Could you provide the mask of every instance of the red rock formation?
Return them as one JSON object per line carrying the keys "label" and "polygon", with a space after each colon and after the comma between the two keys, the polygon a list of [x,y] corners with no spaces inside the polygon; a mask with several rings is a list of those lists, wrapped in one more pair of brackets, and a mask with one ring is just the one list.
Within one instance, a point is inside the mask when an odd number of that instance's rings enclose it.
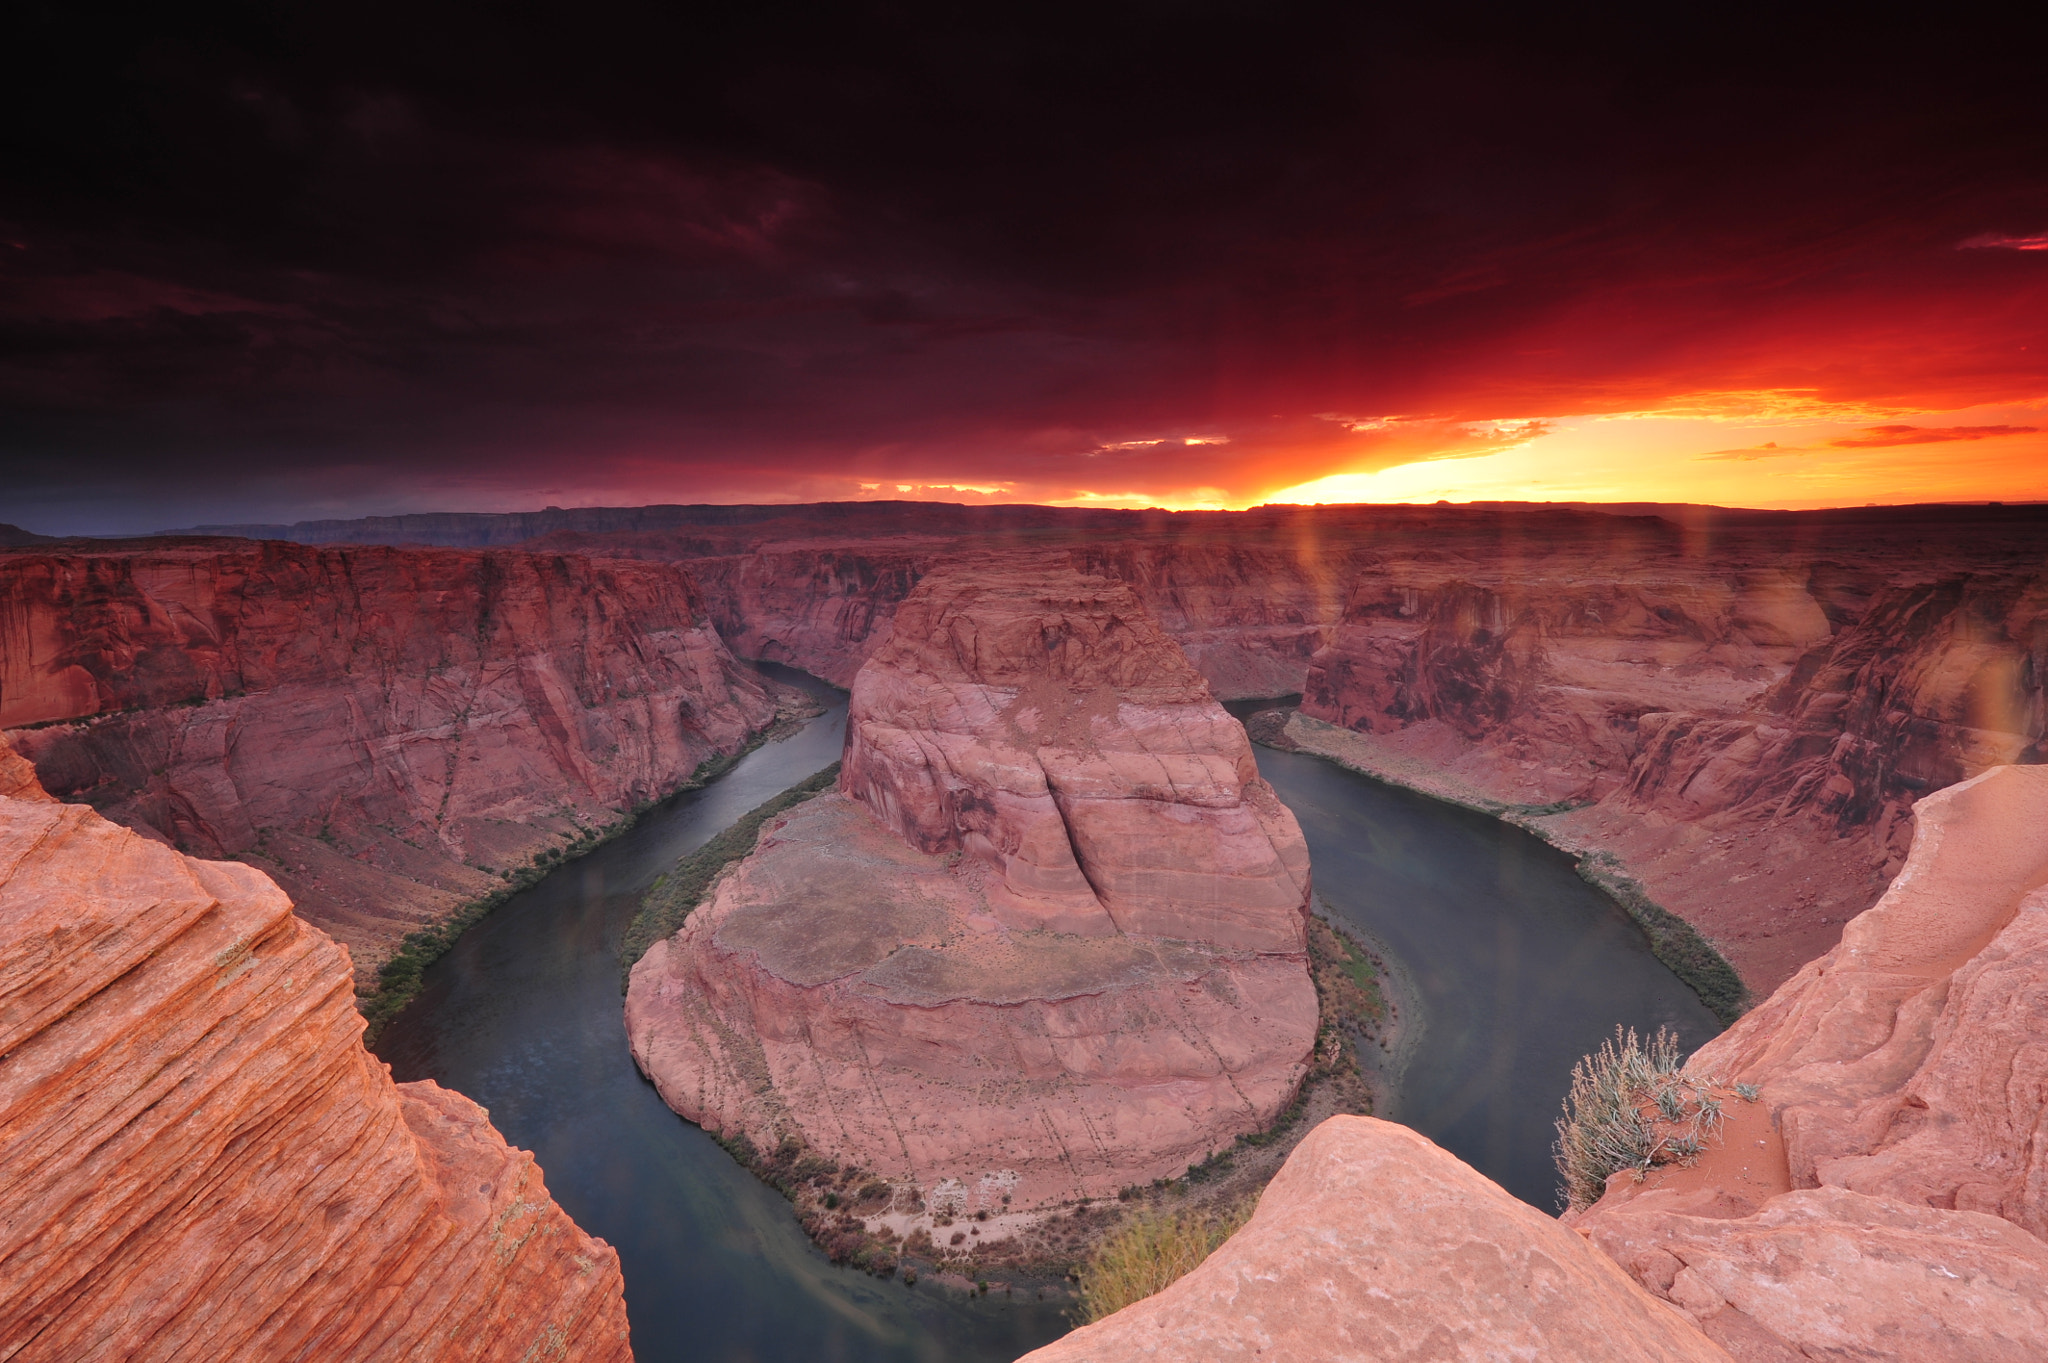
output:
{"label": "red rock formation", "polygon": [[1755,991],[1766,991],[1835,941],[1842,923],[1875,899],[1909,843],[1911,800],[1999,761],[2041,760],[2048,664],[2040,552],[2048,526],[2031,508],[1895,508],[1809,513],[1742,513],[1703,508],[1265,508],[1243,513],[1100,513],[900,506],[749,509],[747,518],[609,531],[596,513],[548,542],[685,560],[704,578],[714,619],[743,655],[785,660],[843,683],[886,635],[896,606],[932,567],[993,550],[1116,577],[1131,585],[1223,697],[1307,692],[1304,714],[1361,733],[1350,757],[1383,775],[1501,805],[1598,804],[1548,823],[1561,844],[1615,854],[1656,900],[1691,920],[1723,948]]}
{"label": "red rock formation", "polygon": [[899,610],[892,638],[874,653],[854,684],[842,785],[911,846],[930,855],[962,851],[999,870],[987,889],[996,916],[1017,929],[1171,937],[1252,950],[1300,953],[1308,878],[1307,850],[1294,820],[1260,778],[1244,730],[1213,701],[1204,682],[1124,583],[1057,570],[1014,575],[1002,563],[929,577]]}
{"label": "red rock formation", "polygon": [[936,566],[994,552],[1125,580],[1224,697],[1307,691],[1304,714],[1359,732],[1365,764],[1391,776],[1511,805],[1598,804],[1546,822],[1560,843],[1615,854],[1657,901],[1688,918],[1724,949],[1756,992],[1766,992],[1836,941],[1842,923],[1875,899],[1909,843],[1912,800],[1996,762],[2042,760],[2048,725],[2048,641],[2041,560],[2048,524],[2039,508],[1966,506],[1753,514],[1704,508],[1424,507],[1261,508],[1241,513],[1088,512],[1051,508],[852,504],[804,507],[586,508],[516,517],[414,518],[281,529],[310,536],[450,538],[483,544],[539,534],[550,548],[684,561],[702,580],[712,619],[742,656],[783,660],[848,685],[917,581]]}
{"label": "red rock formation", "polygon": [[632,972],[626,1018],[636,1060],[683,1116],[767,1148],[792,1135],[825,1154],[915,1185],[928,1199],[1041,1207],[1172,1174],[1275,1116],[1293,1097],[1315,1037],[1317,1001],[1305,967],[1306,852],[1298,827],[1256,774],[1244,735],[1124,586],[1067,572],[1020,575],[934,574],[905,601],[891,641],[868,662],[855,684],[842,789],[788,814],[672,940],[656,945]]}
{"label": "red rock formation", "polygon": [[210,541],[0,554],[0,722],[55,795],[90,802],[111,818],[204,856],[241,856],[277,875],[309,918],[332,930],[373,966],[405,932],[503,884],[500,874],[680,785],[706,758],[733,751],[774,716],[775,703],[756,675],[736,665],[710,626],[689,576],[673,566],[506,552],[346,549]]}
{"label": "red rock formation", "polygon": [[609,1246],[582,1233],[551,1200],[530,1155],[508,1148],[476,1105],[429,1082],[398,1086],[360,1044],[347,952],[297,918],[277,885],[246,865],[194,860],[105,821],[88,808],[41,799],[23,785],[0,797],[0,1289],[0,1357],[30,1363],[92,1359],[629,1360],[619,1261]]}
{"label": "red rock formation", "polygon": [[[1847,926],[1841,942],[1688,1062],[1693,1073],[1759,1086],[1759,1119],[1732,1126],[1697,1167],[1660,1169],[1641,1184],[1620,1173],[1577,1225],[1652,1290],[1683,1307],[1732,1349],[1747,1340],[1756,1358],[2034,1359],[2048,1353],[2048,1057],[2040,1044],[2048,1007],[2048,767],[2000,767],[1921,800],[1911,855],[1882,900]],[[1770,1165],[1761,1190],[1740,1175]]]}
{"label": "red rock formation", "polygon": [[[1374,739],[1351,758],[1367,766],[1421,765],[1493,800],[1532,807],[1570,801],[1594,806],[1546,821],[1557,842],[1616,852],[1654,896],[1716,940],[1754,990],[1770,989],[1835,940],[1840,924],[1874,899],[1910,837],[1912,798],[2003,762],[2044,760],[2043,682],[2048,669],[2048,577],[2037,565],[1876,584],[1851,618],[1817,569],[1708,569],[1686,564],[1645,565],[1631,575],[1558,557],[1506,575],[1420,564],[1358,586],[1331,644],[1312,662],[1301,713]],[[1306,728],[1296,737],[1318,751],[1337,747]]]}
{"label": "red rock formation", "polygon": [[1370,1118],[1335,1116],[1310,1132],[1265,1190],[1252,1220],[1191,1273],[1161,1292],[1026,1356],[1022,1363],[1123,1363],[1127,1360],[1483,1359],[1510,1358],[1571,1360],[1575,1363],[1729,1363],[1729,1357],[1678,1313],[1649,1295],[1582,1240],[1410,1130]]}

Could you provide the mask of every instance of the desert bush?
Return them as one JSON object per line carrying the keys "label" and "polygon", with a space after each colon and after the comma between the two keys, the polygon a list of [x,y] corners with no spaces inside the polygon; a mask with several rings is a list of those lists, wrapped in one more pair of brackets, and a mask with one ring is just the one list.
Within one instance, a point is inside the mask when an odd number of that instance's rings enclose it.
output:
{"label": "desert bush", "polygon": [[1134,1302],[1153,1295],[1196,1267],[1249,1219],[1254,1203],[1250,1200],[1224,1212],[1196,1209],[1145,1213],[1134,1218],[1100,1243],[1080,1272],[1080,1312],[1084,1323],[1097,1321]]}
{"label": "desert bush", "polygon": [[1661,1026],[1646,1047],[1633,1029],[1616,1028],[1615,1035],[1574,1066],[1571,1087],[1558,1123],[1554,1158],[1561,1177],[1560,1200],[1577,1210],[1598,1201],[1611,1174],[1632,1168],[1640,1176],[1656,1164],[1696,1160],[1724,1116],[1715,1081],[1685,1076],[1676,1036]]}

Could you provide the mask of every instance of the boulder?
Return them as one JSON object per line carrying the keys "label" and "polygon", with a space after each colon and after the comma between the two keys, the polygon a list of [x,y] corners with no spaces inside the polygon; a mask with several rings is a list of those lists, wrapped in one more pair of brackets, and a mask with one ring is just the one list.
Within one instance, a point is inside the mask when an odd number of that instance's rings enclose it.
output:
{"label": "boulder", "polygon": [[1579,1237],[1409,1129],[1370,1117],[1333,1117],[1308,1134],[1265,1190],[1251,1220],[1195,1269],[1162,1291],[1028,1355],[1020,1363],[1223,1363],[1227,1360],[1571,1360],[1576,1363],[1728,1363],[1728,1356],[1679,1312],[1652,1296]]}

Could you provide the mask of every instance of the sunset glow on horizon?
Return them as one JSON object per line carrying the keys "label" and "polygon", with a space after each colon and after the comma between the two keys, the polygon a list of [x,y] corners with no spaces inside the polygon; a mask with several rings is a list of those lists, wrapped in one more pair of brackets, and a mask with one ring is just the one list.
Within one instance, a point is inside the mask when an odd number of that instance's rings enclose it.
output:
{"label": "sunset glow on horizon", "polygon": [[[1242,508],[1267,502],[1628,501],[1781,508],[2048,498],[2048,118],[2032,45],[1910,23],[1779,16],[1764,44],[1748,28],[1647,15],[1628,25],[1534,12],[1478,27],[1432,10],[1392,16],[1346,7],[1090,17],[1088,43],[1053,18],[849,9],[794,23],[748,9],[707,30],[672,13],[600,4],[578,21],[500,16],[498,58],[478,63],[471,17],[407,12],[401,48],[351,8],[268,10],[216,50],[193,47],[175,10],[112,34],[59,6],[30,24],[46,56],[0,92],[11,161],[0,226],[0,518],[39,532],[100,534],[430,511],[645,504],[906,500],[1099,507]],[[718,79],[679,82],[668,54],[683,45]]]}

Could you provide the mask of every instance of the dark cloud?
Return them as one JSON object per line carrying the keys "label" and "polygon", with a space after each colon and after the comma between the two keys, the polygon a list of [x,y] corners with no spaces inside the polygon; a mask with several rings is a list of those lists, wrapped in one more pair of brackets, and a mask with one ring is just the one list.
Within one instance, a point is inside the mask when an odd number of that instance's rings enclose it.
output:
{"label": "dark cloud", "polygon": [[[1239,495],[1384,458],[1470,451],[1472,422],[1624,409],[1703,389],[1803,387],[1836,399],[1953,406],[2039,395],[2048,294],[2038,255],[1953,249],[1999,224],[2048,222],[2048,105],[2025,33],[1985,49],[1980,32],[1736,11],[1640,18],[1201,3],[1020,7],[593,4],[492,10],[377,3],[30,9],[14,29],[0,121],[0,500],[57,528],[147,528],[148,523],[599,497],[690,500],[848,494],[862,482],[1148,492],[1203,483]],[[1427,413],[1432,444],[1322,418]],[[1910,46],[1914,81],[1885,74]]]}

